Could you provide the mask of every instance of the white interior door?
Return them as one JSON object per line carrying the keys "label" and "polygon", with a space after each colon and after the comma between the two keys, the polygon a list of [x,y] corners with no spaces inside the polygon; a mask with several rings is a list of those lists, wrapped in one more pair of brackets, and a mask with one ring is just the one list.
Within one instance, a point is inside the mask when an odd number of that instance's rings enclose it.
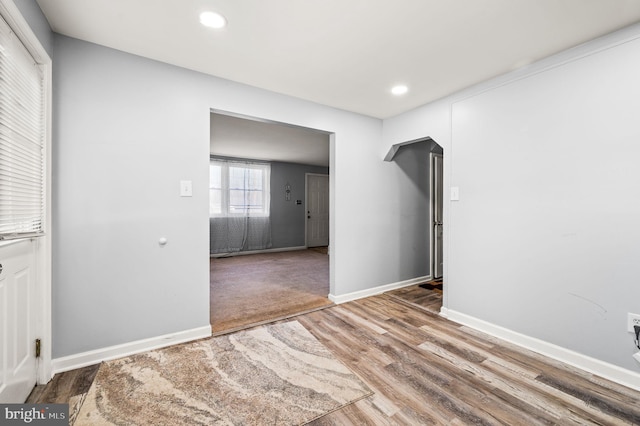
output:
{"label": "white interior door", "polygon": [[36,327],[37,314],[36,310],[35,271],[35,243],[31,240],[20,240],[0,247],[0,263],[3,267],[0,276],[0,403],[20,403],[24,402],[36,384],[37,368],[35,353]]}
{"label": "white interior door", "polygon": [[[0,179],[0,229],[3,239],[0,243],[0,359],[0,403],[23,403],[37,382],[46,384],[51,378],[51,242],[46,233],[50,228],[51,220],[50,189],[51,161],[49,147],[51,136],[51,76],[52,62],[13,0],[0,0],[0,67],[5,78],[0,80],[3,106],[0,111],[2,175]],[[41,354],[36,363],[35,337],[43,341]]]}
{"label": "white interior door", "polygon": [[307,238],[306,247],[329,246],[329,175],[306,174],[307,185],[306,192],[306,200],[307,222],[306,226]]}
{"label": "white interior door", "polygon": [[432,191],[433,219],[433,260],[432,264],[433,278],[438,279],[442,277],[443,273],[443,227],[442,223],[443,217],[443,159],[442,155],[436,154],[432,154],[432,160],[431,165],[433,186]]}

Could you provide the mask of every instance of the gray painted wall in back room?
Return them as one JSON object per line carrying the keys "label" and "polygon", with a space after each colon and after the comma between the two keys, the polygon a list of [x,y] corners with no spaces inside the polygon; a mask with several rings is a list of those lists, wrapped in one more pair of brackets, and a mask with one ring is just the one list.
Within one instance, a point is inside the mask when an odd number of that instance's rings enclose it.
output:
{"label": "gray painted wall in back room", "polygon": [[[329,174],[329,168],[325,167],[281,162],[267,162],[271,165],[270,182],[271,195],[270,200],[271,237],[272,249],[300,247],[305,245],[305,173]],[[284,188],[287,181],[291,187],[291,201],[286,201],[284,195]],[[251,159],[231,157],[215,157],[211,158],[239,160],[256,161]],[[302,200],[302,205],[296,205],[296,200]]]}
{"label": "gray painted wall in back room", "polygon": [[[271,167],[271,217],[272,239],[272,248],[300,247],[305,245],[305,173],[329,174],[329,168],[298,164],[278,162],[272,162]],[[284,187],[288,181],[291,187],[291,201],[285,201]],[[303,204],[297,205],[296,200],[301,200]]]}
{"label": "gray painted wall in back room", "polygon": [[[432,140],[429,139],[402,145],[392,159],[401,173],[403,191],[399,191],[394,200],[398,213],[399,220],[403,221],[403,231],[394,237],[399,239],[403,247],[410,247],[412,255],[402,264],[407,277],[413,278],[433,275],[430,269],[431,243],[431,172],[430,153],[443,154],[442,148]],[[422,262],[416,262],[412,259],[422,259]]]}
{"label": "gray painted wall in back room", "polygon": [[429,155],[431,146],[429,141],[424,141],[402,146],[392,160],[397,164],[401,177],[405,181],[401,184],[406,190],[397,194],[394,200],[395,206],[398,210],[398,217],[404,224],[404,232],[388,238],[398,238],[403,246],[410,247],[415,257],[423,259],[422,263],[401,260],[407,278],[427,276],[430,272],[430,263],[429,259],[430,247],[429,235],[430,183],[430,170]]}

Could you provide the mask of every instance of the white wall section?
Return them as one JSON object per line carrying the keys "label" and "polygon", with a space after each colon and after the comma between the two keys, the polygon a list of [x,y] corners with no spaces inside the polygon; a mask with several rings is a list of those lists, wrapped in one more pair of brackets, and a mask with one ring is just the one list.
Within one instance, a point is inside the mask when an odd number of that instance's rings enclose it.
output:
{"label": "white wall section", "polygon": [[445,194],[452,185],[460,188],[460,201],[445,203],[445,308],[464,314],[632,371],[640,370],[631,356],[634,352],[633,337],[626,329],[626,313],[638,311],[640,264],[636,261],[640,250],[640,228],[636,225],[640,212],[640,170],[636,165],[640,152],[640,131],[636,117],[640,107],[640,26],[634,26],[476,87],[385,122],[383,151],[398,142],[429,136],[445,147]]}
{"label": "white wall section", "polygon": [[[460,201],[445,204],[444,307],[453,311],[636,373],[640,368],[631,357],[635,347],[626,327],[626,312],[638,312],[640,232],[636,222],[640,212],[639,129],[636,116],[640,108],[640,26],[636,25],[391,119],[381,121],[216,78],[58,35],[54,39],[54,207],[53,322],[54,357],[62,359],[177,333],[201,329],[208,324],[208,198],[209,116],[213,109],[331,132],[331,296],[340,302],[417,278],[426,262],[402,236],[412,229],[395,203],[416,193],[397,164],[382,161],[392,145],[429,137],[444,148],[445,194],[451,186],[460,187]],[[175,190],[180,179],[193,181],[193,197],[181,198]],[[160,236],[167,236],[167,246],[157,246]]]}
{"label": "white wall section", "polygon": [[[335,133],[331,137],[331,294],[337,296],[412,278],[396,261],[425,262],[413,255],[412,248],[390,238],[402,224],[388,198],[402,191],[396,165],[384,163],[379,155],[382,121],[238,84],[62,36],[55,35],[55,109],[56,113],[54,195],[55,230],[58,237],[54,250],[54,356],[58,358],[208,325],[209,311],[208,198],[209,123],[211,108]],[[179,197],[176,190],[179,180],[193,180],[193,197]],[[170,242],[161,249],[156,242],[163,235]]]}

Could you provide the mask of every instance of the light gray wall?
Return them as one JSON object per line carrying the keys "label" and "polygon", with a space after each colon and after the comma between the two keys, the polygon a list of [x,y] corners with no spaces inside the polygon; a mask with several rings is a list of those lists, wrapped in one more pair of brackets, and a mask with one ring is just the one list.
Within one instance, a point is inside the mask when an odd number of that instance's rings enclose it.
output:
{"label": "light gray wall", "polygon": [[[393,159],[393,164],[397,165],[398,179],[398,185],[404,189],[397,192],[391,200],[392,208],[396,209],[396,213],[399,223],[398,233],[394,235],[388,234],[388,239],[398,239],[400,246],[405,247],[410,250],[411,256],[408,251],[405,259],[400,259],[400,265],[403,280],[430,275],[430,161],[431,141],[427,140],[402,146],[395,155]],[[423,259],[415,263],[414,259]]]}
{"label": "light gray wall", "polygon": [[[408,179],[397,165],[380,161],[393,144],[430,136],[445,148],[445,194],[452,184],[460,187],[461,201],[445,204],[445,303],[447,307],[635,371],[639,368],[631,359],[634,348],[625,326],[626,312],[638,312],[638,200],[640,177],[634,159],[640,156],[635,111],[639,111],[636,75],[640,72],[638,37],[637,25],[618,36],[591,43],[508,76],[383,122],[229,82],[61,36],[54,38],[54,257],[53,308],[54,358],[208,324],[207,175],[209,111],[213,108],[333,132],[331,147],[332,234],[331,294],[339,295],[406,279],[404,259],[413,258],[409,270],[422,261],[405,242],[388,236],[405,234],[402,210],[393,207]],[[19,6],[41,39],[49,37],[41,19],[32,17],[34,2],[18,0]],[[184,179],[194,180],[194,198],[178,198],[178,181]],[[170,242],[163,250],[156,244],[161,235]],[[631,40],[612,48],[606,45],[622,38]]]}
{"label": "light gray wall", "polygon": [[383,151],[398,142],[429,136],[445,147],[445,195],[451,186],[459,187],[461,201],[445,203],[445,308],[459,312],[636,372],[640,367],[631,356],[636,349],[626,328],[626,313],[639,311],[640,241],[640,168],[636,165],[640,154],[640,128],[637,124],[637,113],[640,109],[640,26],[635,26],[448,98],[385,121]]}
{"label": "light gray wall", "polygon": [[[402,263],[414,252],[397,240],[389,240],[403,224],[388,198],[404,190],[396,166],[382,161],[382,121],[193,72],[56,34],[54,48],[54,243],[53,312],[54,358],[207,325],[209,317],[208,196],[209,124],[211,108],[249,116],[331,132],[331,217],[330,230],[333,253],[331,257],[331,294],[337,296],[406,279]],[[179,197],[179,180],[193,180],[193,198]],[[158,238],[167,237],[167,247],[159,247]]]}
{"label": "light gray wall", "polygon": [[[208,280],[208,223],[201,220],[206,206],[200,195],[208,179],[208,107],[192,99],[199,89],[197,75],[189,80],[181,69],[161,66],[141,58],[56,35],[54,70],[53,221],[54,231],[53,262],[53,358],[204,326],[209,323],[208,290],[202,283]],[[179,197],[179,180],[193,180],[195,197]],[[158,243],[159,237],[166,237],[169,243],[163,248]]]}
{"label": "light gray wall", "polygon": [[53,58],[53,34],[46,18],[35,0],[14,0],[14,4],[16,5],[36,36],[39,40],[41,44],[48,54],[50,58]]}
{"label": "light gray wall", "polygon": [[[272,162],[271,167],[271,210],[272,248],[300,247],[305,245],[305,223],[306,219],[305,208],[305,173],[329,174],[329,168],[281,162]],[[291,185],[291,200],[286,202],[284,188],[287,182]],[[302,200],[302,205],[296,205],[296,200]]]}

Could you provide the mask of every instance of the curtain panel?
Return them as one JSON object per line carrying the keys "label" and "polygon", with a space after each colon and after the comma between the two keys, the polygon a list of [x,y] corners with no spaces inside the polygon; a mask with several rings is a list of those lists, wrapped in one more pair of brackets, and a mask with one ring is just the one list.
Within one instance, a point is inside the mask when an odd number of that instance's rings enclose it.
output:
{"label": "curtain panel", "polygon": [[231,253],[235,252],[266,249],[271,247],[270,217],[212,217],[210,220],[210,254],[216,254]]}
{"label": "curtain panel", "polygon": [[210,254],[220,254],[265,249],[271,247],[270,206],[270,165],[263,163],[246,162],[235,160],[210,159]]}

